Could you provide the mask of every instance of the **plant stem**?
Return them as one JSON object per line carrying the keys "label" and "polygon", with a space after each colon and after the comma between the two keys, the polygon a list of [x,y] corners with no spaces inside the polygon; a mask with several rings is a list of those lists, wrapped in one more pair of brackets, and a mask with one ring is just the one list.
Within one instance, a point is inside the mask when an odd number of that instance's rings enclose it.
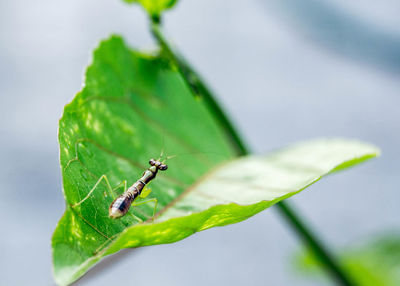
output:
{"label": "plant stem", "polygon": [[[216,116],[215,117],[233,146],[238,156],[248,155],[250,152],[227,116],[215,99],[210,90],[197,74],[178,52],[173,49],[166,39],[161,30],[160,21],[152,21],[151,29],[152,33],[168,57],[178,69],[183,78],[195,95],[201,97]],[[346,274],[341,268],[339,264],[329,252],[321,243],[311,229],[296,213],[287,203],[281,202],[276,205],[281,213],[289,223],[298,235],[321,262],[325,269],[338,284],[349,286],[354,285]]]}
{"label": "plant stem", "polygon": [[177,52],[173,50],[164,36],[161,31],[159,23],[152,21],[151,29],[154,36],[167,55],[177,67],[183,78],[194,94],[204,100],[208,106],[213,112],[218,120],[220,125],[225,133],[226,137],[230,140],[231,144],[235,148],[236,154],[240,156],[248,154],[248,152],[240,137],[231,123],[212,95],[209,89],[194,70],[189,65]]}
{"label": "plant stem", "polygon": [[325,268],[325,269],[337,283],[339,285],[343,285],[350,286],[355,284],[341,267],[337,260],[331,255],[325,246],[321,242],[316,235],[312,232],[311,228],[306,226],[303,219],[301,220],[298,214],[286,203],[281,202],[277,204],[277,205],[280,212],[285,218],[287,221],[297,233],[297,234],[304,242],[319,261]]}

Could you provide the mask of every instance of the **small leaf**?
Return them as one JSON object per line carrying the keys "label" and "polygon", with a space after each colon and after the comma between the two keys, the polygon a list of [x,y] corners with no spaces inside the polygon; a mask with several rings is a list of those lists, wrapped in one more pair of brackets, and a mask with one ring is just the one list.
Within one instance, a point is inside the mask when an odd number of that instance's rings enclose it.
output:
{"label": "small leaf", "polygon": [[[364,286],[373,286],[378,285],[393,286],[400,285],[400,234],[391,233],[393,234],[381,236],[361,245],[349,248],[341,253],[340,258],[341,263],[357,285]],[[313,274],[315,275],[320,274],[322,268],[317,260],[309,251],[296,259],[296,267],[304,273]]]}
{"label": "small leaf", "polygon": [[[244,220],[272,205],[299,192],[325,175],[376,156],[379,151],[373,146],[355,141],[336,139],[317,140],[293,146],[266,156],[249,156],[234,160],[234,150],[222,129],[201,99],[193,96],[178,72],[161,58],[141,54],[127,48],[121,38],[113,37],[102,43],[94,53],[93,63],[88,67],[84,88],[65,108],[59,126],[60,160],[63,179],[63,189],[66,202],[66,210],[55,231],[52,240],[54,273],[57,283],[62,285],[72,283],[103,257],[116,252],[124,248],[175,242],[199,231]],[[151,183],[152,192],[148,197],[158,199],[157,216],[151,220],[154,204],[145,204],[131,208],[127,215],[117,220],[108,218],[108,207],[117,193],[121,193],[125,179],[129,185],[135,182],[147,167],[150,158],[158,158],[163,149],[166,156],[177,155],[168,161],[168,170],[159,173]],[[135,216],[148,222],[139,224]],[[111,192],[107,182],[116,190]]]}
{"label": "small leaf", "polygon": [[165,10],[173,7],[177,1],[178,0],[124,0],[125,2],[130,3],[138,3],[142,5],[151,16],[158,16]]}

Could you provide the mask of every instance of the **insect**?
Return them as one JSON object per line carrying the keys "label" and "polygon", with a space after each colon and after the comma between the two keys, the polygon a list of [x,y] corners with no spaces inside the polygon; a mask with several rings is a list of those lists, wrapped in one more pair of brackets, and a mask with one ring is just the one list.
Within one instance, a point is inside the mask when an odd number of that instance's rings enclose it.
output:
{"label": "insect", "polygon": [[[158,159],[159,160],[151,159],[149,161],[150,167],[142,173],[142,177],[138,180],[131,186],[127,190],[126,181],[124,181],[113,189],[111,187],[106,175],[102,175],[84,199],[76,203],[71,206],[73,208],[81,204],[88,199],[103,179],[107,185],[109,190],[113,191],[118,188],[124,185],[124,193],[119,196],[110,204],[109,209],[109,217],[113,219],[117,219],[122,217],[127,214],[131,206],[136,206],[151,202],[154,202],[153,216],[155,215],[156,207],[157,209],[158,200],[155,198],[139,202],[140,203],[134,203],[134,200],[138,198],[145,198],[152,191],[148,188],[144,187],[155,178],[159,170],[164,171],[168,169],[168,165]],[[131,214],[134,218],[140,222],[144,221],[132,214]],[[174,156],[169,156],[165,160],[172,158]]]}
{"label": "insect", "polygon": [[113,219],[119,218],[125,215],[128,211],[132,203],[135,199],[141,195],[144,188],[149,182],[155,178],[159,170],[163,171],[167,170],[168,166],[158,160],[150,159],[148,163],[152,166],[145,170],[141,178],[138,180],[121,195],[114,200],[111,204],[109,208],[109,217]]}
{"label": "insect", "polygon": [[[140,222],[144,220],[129,212],[130,206],[137,206],[146,204],[150,202],[154,203],[153,213],[151,217],[154,218],[157,208],[158,202],[157,198],[154,198],[146,200],[142,200],[139,202],[133,202],[138,198],[144,199],[149,195],[151,190],[145,186],[155,178],[159,170],[164,171],[168,169],[168,165],[164,163],[168,160],[178,156],[176,155],[163,157],[164,151],[164,146],[158,160],[150,159],[149,161],[150,167],[146,170],[144,172],[141,178],[134,183],[131,187],[127,188],[127,181],[125,180],[113,188],[111,186],[106,175],[102,175],[83,199],[76,203],[69,205],[73,208],[77,207],[87,200],[97,188],[104,179],[107,189],[104,193],[105,198],[109,194],[114,197],[113,192],[123,186],[124,190],[123,194],[115,198],[109,207],[109,217],[112,219],[117,219],[123,217],[128,213],[136,220]],[[87,138],[81,138],[75,144],[76,156],[67,162],[64,171],[68,169],[73,162],[78,162],[82,164],[77,151],[80,145],[79,144],[83,142],[89,142],[100,148],[98,144]],[[183,153],[178,155],[188,155],[209,153],[221,155],[213,152],[192,152],[190,153]],[[91,225],[91,223],[78,214],[81,218]],[[150,217],[142,213],[146,217]],[[160,161],[162,157],[164,160]]]}

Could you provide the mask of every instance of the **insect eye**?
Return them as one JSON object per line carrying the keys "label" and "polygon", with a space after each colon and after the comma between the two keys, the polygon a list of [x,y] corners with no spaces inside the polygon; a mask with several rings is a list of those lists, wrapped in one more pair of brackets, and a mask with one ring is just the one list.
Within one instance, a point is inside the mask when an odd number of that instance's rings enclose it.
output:
{"label": "insect eye", "polygon": [[165,164],[161,164],[163,165],[160,165],[159,169],[162,170],[167,170],[168,166]]}
{"label": "insect eye", "polygon": [[155,160],[154,159],[150,159],[149,162],[150,165],[154,166],[155,164]]}

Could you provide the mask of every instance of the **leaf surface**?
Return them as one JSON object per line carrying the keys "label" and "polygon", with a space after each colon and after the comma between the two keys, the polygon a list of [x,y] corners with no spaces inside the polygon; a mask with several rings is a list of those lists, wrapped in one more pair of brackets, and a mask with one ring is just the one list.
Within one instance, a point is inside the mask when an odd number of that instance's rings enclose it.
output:
{"label": "leaf surface", "polygon": [[[235,159],[233,148],[222,129],[200,98],[194,97],[177,71],[161,58],[145,55],[129,49],[120,37],[113,37],[100,44],[86,73],[85,86],[65,108],[59,126],[60,160],[63,179],[63,189],[66,202],[66,210],[55,231],[52,239],[54,274],[57,283],[62,285],[71,283],[81,276],[100,259],[124,248],[175,242],[201,230],[238,222],[250,217],[279,201],[299,192],[325,175],[359,163],[377,155],[379,151],[374,146],[356,141],[337,139],[323,139],[300,144],[277,151],[267,156],[249,156]],[[167,162],[169,166],[168,171],[160,172],[150,185],[152,191],[146,199],[158,198],[157,216],[152,221],[153,204],[146,204],[132,208],[128,214],[119,220],[113,220],[108,217],[108,208],[116,194],[123,191],[121,183],[126,179],[128,186],[135,182],[147,167],[149,158],[158,158],[163,149],[167,155],[177,155]],[[109,190],[105,180],[99,180],[102,175],[106,176],[114,191]],[[141,218],[146,223],[139,223],[134,216]]]}

